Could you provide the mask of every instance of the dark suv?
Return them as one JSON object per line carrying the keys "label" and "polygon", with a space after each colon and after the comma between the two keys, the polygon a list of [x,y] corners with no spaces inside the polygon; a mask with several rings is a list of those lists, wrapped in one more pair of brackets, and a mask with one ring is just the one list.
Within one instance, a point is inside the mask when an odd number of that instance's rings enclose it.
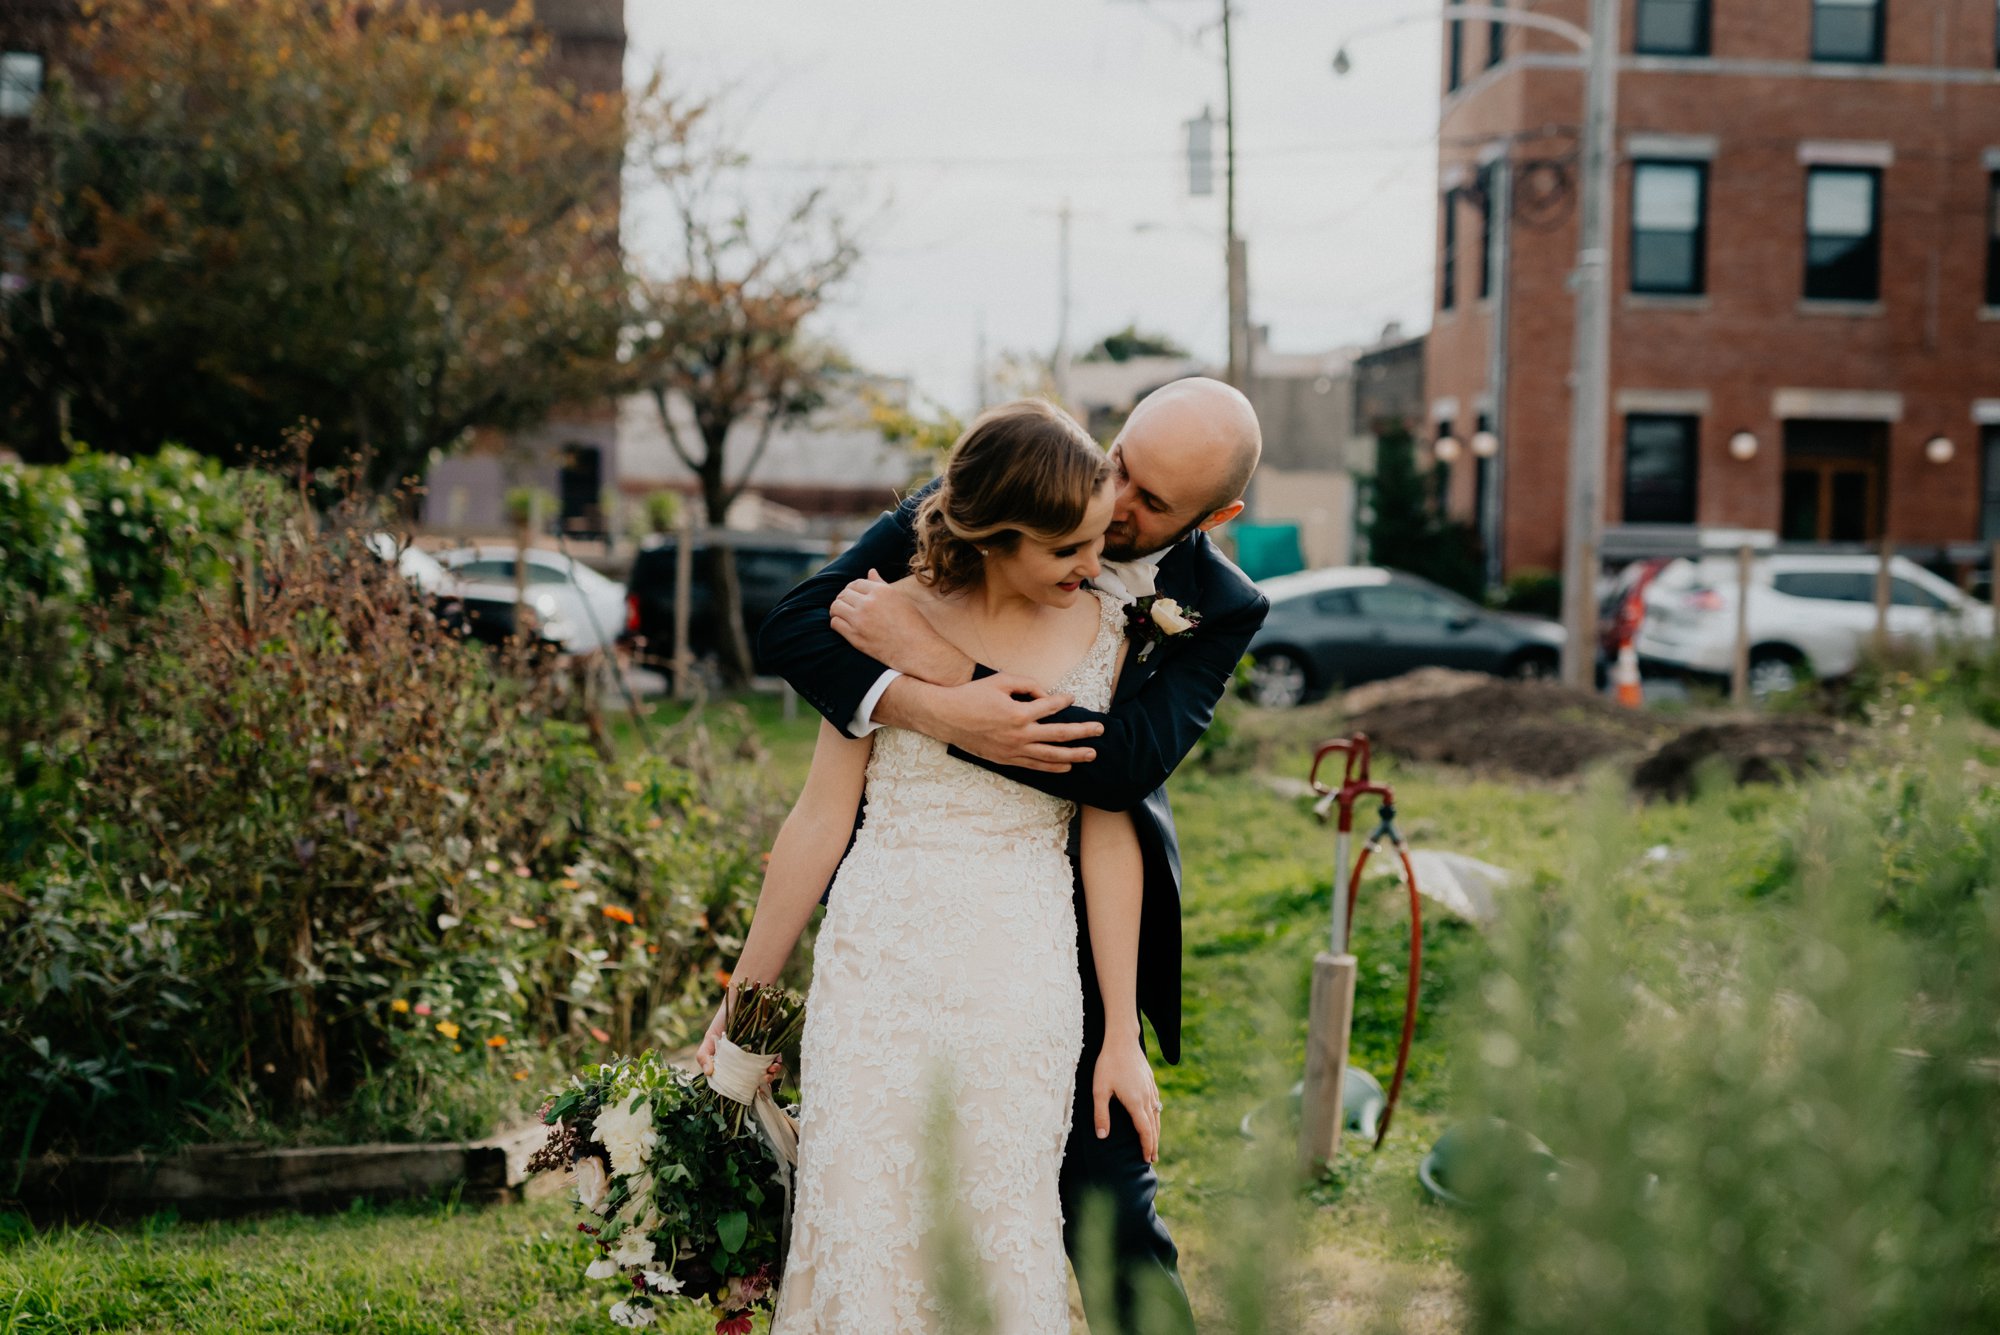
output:
{"label": "dark suv", "polygon": [[[770,535],[726,533],[719,535],[735,554],[745,625],[753,647],[762,621],[791,589],[830,559],[827,542]],[[671,535],[648,540],[635,559],[627,583],[627,620],[620,642],[629,646],[639,661],[658,666],[669,665],[673,654],[675,573],[677,538]],[[689,626],[690,652],[697,659],[719,651],[719,637],[712,585],[717,534],[702,534],[693,541]]]}

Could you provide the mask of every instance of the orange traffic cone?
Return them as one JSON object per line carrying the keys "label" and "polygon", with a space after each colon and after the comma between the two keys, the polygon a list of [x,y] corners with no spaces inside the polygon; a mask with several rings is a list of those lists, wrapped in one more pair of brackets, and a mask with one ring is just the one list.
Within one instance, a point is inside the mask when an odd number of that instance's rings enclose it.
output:
{"label": "orange traffic cone", "polygon": [[1620,648],[1612,676],[1616,702],[1623,707],[1636,709],[1644,706],[1644,694],[1636,651],[1628,640]]}

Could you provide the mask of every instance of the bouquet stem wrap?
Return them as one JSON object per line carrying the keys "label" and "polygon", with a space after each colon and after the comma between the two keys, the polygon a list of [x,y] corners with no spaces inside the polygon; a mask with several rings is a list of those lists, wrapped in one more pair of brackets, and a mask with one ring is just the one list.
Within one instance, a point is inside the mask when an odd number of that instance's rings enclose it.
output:
{"label": "bouquet stem wrap", "polygon": [[750,1052],[723,1036],[718,1036],[709,1086],[719,1095],[749,1108],[772,1151],[788,1176],[797,1161],[798,1127],[792,1117],[776,1104],[769,1087],[768,1072],[777,1055]]}

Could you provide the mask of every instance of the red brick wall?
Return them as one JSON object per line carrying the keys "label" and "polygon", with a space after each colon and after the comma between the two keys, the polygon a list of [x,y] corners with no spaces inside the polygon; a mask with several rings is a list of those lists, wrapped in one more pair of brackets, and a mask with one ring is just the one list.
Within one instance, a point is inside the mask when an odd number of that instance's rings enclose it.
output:
{"label": "red brick wall", "polygon": [[[1926,543],[1976,538],[1979,464],[1971,401],[2000,396],[2000,322],[1981,319],[1987,220],[1985,150],[2000,146],[2000,78],[1993,74],[1995,6],[1946,0],[1888,0],[1887,68],[1858,78],[1837,67],[1809,66],[1809,4],[1714,0],[1713,50],[1719,61],[1783,62],[1776,70],[1695,72],[1682,62],[1628,61],[1620,73],[1619,141],[1631,132],[1712,135],[1719,144],[1709,172],[1707,297],[1689,310],[1627,296],[1629,167],[1620,166],[1613,227],[1613,401],[1621,389],[1706,389],[1712,404],[1700,427],[1699,523],[1776,529],[1784,451],[1771,397],[1778,388],[1893,390],[1904,395],[1904,418],[1891,428],[1885,523],[1899,542]],[[1560,565],[1572,300],[1564,285],[1576,251],[1574,208],[1549,227],[1515,223],[1511,264],[1504,561],[1507,570]],[[1879,314],[1802,311],[1805,169],[1798,158],[1801,140],[1889,142],[1895,153],[1882,181],[1882,288]],[[1446,104],[1440,169],[1472,162],[1481,140],[1555,126],[1563,133],[1516,143],[1514,161],[1571,153],[1582,97],[1580,70],[1522,68],[1513,61]],[[1459,398],[1462,437],[1487,379],[1487,321],[1476,301],[1478,214],[1461,214],[1461,308],[1437,315],[1427,354],[1427,394]],[[1608,420],[1607,521],[1620,520],[1622,424]],[[1955,460],[1941,467],[1922,458],[1923,441],[1942,431],[1959,446]],[[1730,458],[1726,440],[1739,428],[1756,432],[1762,448],[1748,464]],[[1472,512],[1471,467],[1459,465],[1453,500],[1460,514]],[[1484,24],[1468,34],[1468,72],[1478,77],[1485,50]],[[1584,22],[1584,0],[1534,5],[1535,10]],[[1916,66],[1952,68],[1963,81],[1943,83]],[[1536,36],[1530,49],[1556,52],[1562,43]]]}

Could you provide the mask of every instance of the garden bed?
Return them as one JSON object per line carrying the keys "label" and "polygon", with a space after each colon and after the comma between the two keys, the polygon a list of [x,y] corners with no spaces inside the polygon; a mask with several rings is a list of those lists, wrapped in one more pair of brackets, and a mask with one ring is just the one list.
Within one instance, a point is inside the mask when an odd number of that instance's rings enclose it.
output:
{"label": "garden bed", "polygon": [[561,1189],[558,1177],[529,1178],[526,1160],[546,1139],[546,1128],[532,1123],[479,1141],[288,1148],[241,1145],[195,1146],[171,1153],[106,1156],[45,1155],[27,1162],[18,1191],[24,1210],[37,1221],[131,1219],[168,1210],[186,1218],[225,1218],[282,1210],[320,1212],[350,1208],[357,1199],[375,1203],[450,1195],[475,1205],[514,1202]]}

